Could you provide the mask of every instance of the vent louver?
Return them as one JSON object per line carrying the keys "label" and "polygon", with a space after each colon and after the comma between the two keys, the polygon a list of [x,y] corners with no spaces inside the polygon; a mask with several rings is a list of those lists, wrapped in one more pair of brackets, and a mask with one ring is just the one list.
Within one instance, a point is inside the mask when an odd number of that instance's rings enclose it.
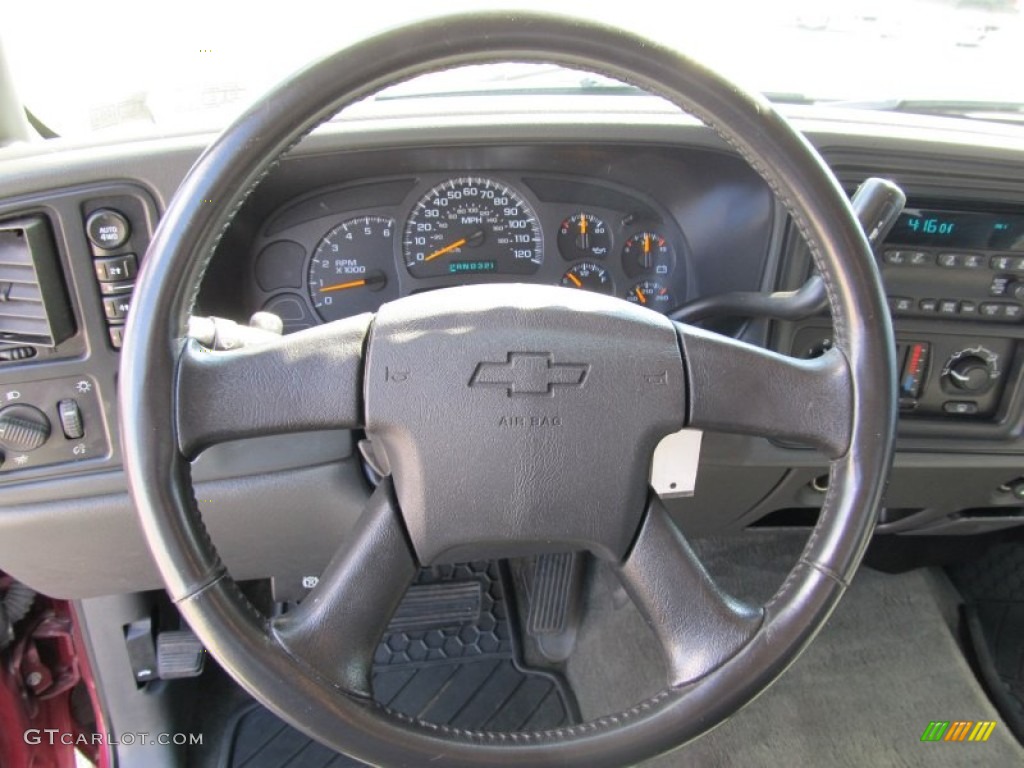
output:
{"label": "vent louver", "polygon": [[0,342],[16,343],[53,347],[70,337],[75,330],[62,278],[56,250],[47,219],[39,216],[0,222]]}

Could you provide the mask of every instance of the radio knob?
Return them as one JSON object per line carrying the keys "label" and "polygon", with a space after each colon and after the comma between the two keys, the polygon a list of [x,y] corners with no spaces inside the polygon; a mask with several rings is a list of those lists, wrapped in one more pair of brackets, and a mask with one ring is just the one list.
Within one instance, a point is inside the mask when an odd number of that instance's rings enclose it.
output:
{"label": "radio knob", "polygon": [[988,361],[978,356],[970,354],[951,361],[947,370],[948,380],[953,387],[961,391],[976,394],[983,392],[991,386],[991,379],[992,369]]}
{"label": "radio knob", "polygon": [[0,446],[10,451],[26,453],[41,447],[49,437],[51,429],[50,421],[44,413],[33,406],[19,404],[0,409]]}

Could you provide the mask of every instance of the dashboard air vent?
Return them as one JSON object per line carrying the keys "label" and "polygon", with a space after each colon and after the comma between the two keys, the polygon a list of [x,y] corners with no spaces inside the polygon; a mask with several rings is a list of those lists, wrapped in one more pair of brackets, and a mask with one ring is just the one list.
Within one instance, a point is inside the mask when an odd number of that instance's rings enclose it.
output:
{"label": "dashboard air vent", "polygon": [[40,216],[34,216],[0,222],[0,342],[53,347],[70,337],[74,331],[74,325],[62,279],[60,267],[48,220]]}

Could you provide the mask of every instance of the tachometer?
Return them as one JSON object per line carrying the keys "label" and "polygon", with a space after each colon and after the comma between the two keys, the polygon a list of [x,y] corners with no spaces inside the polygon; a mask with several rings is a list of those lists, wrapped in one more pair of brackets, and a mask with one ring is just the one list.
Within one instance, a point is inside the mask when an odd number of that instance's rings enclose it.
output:
{"label": "tachometer", "polygon": [[377,309],[384,302],[397,296],[397,286],[388,279],[387,267],[393,263],[394,219],[376,216],[364,216],[343,222],[329,231],[318,244],[310,263],[308,275],[308,290],[312,302],[321,319],[329,321]]}
{"label": "tachometer", "polygon": [[406,224],[403,239],[404,260],[411,275],[417,277],[481,273],[530,274],[537,270],[544,258],[542,231],[535,214],[520,194],[504,184],[493,179],[478,177],[463,177],[446,181],[433,187],[415,206]]}

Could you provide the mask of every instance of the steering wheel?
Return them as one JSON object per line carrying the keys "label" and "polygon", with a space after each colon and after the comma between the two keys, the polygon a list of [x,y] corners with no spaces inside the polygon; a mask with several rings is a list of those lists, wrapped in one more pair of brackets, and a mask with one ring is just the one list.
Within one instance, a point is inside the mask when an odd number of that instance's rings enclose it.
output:
{"label": "steering wheel", "polygon": [[[631,763],[673,749],[712,728],[764,690],[814,638],[850,582],[869,540],[891,458],[895,420],[895,356],[890,322],[873,255],[840,187],[816,152],[766,101],[743,91],[689,59],[632,34],[577,20],[530,14],[472,14],[419,23],[380,35],[312,64],[244,113],[201,155],[167,208],[144,263],[122,352],[120,391],[125,468],[143,529],[170,596],[207,648],[242,686],[278,715],[319,742],[373,764],[474,766],[607,766]],[[545,286],[469,286],[419,294],[384,305],[379,310],[234,351],[210,351],[185,338],[185,325],[211,252],[246,198],[288,150],[320,123],[355,101],[412,76],[463,65],[514,60],[549,63],[606,74],[668,99],[714,128],[765,179],[805,236],[827,288],[835,329],[835,347],[814,361],[793,359],[686,325],[611,297]],[[374,702],[369,681],[374,647],[419,567],[442,561],[584,549],[611,563],[663,646],[669,674],[662,692],[615,715],[549,731],[502,733],[462,730],[410,719]],[[215,442],[274,433],[363,427],[392,468],[314,588],[295,611],[270,619],[252,608],[225,569],[203,526],[191,486],[189,458]],[[720,591],[646,483],[652,453],[660,438],[685,426],[792,440],[816,447],[830,458],[830,482],[818,522],[796,566],[764,606],[744,605]]]}

